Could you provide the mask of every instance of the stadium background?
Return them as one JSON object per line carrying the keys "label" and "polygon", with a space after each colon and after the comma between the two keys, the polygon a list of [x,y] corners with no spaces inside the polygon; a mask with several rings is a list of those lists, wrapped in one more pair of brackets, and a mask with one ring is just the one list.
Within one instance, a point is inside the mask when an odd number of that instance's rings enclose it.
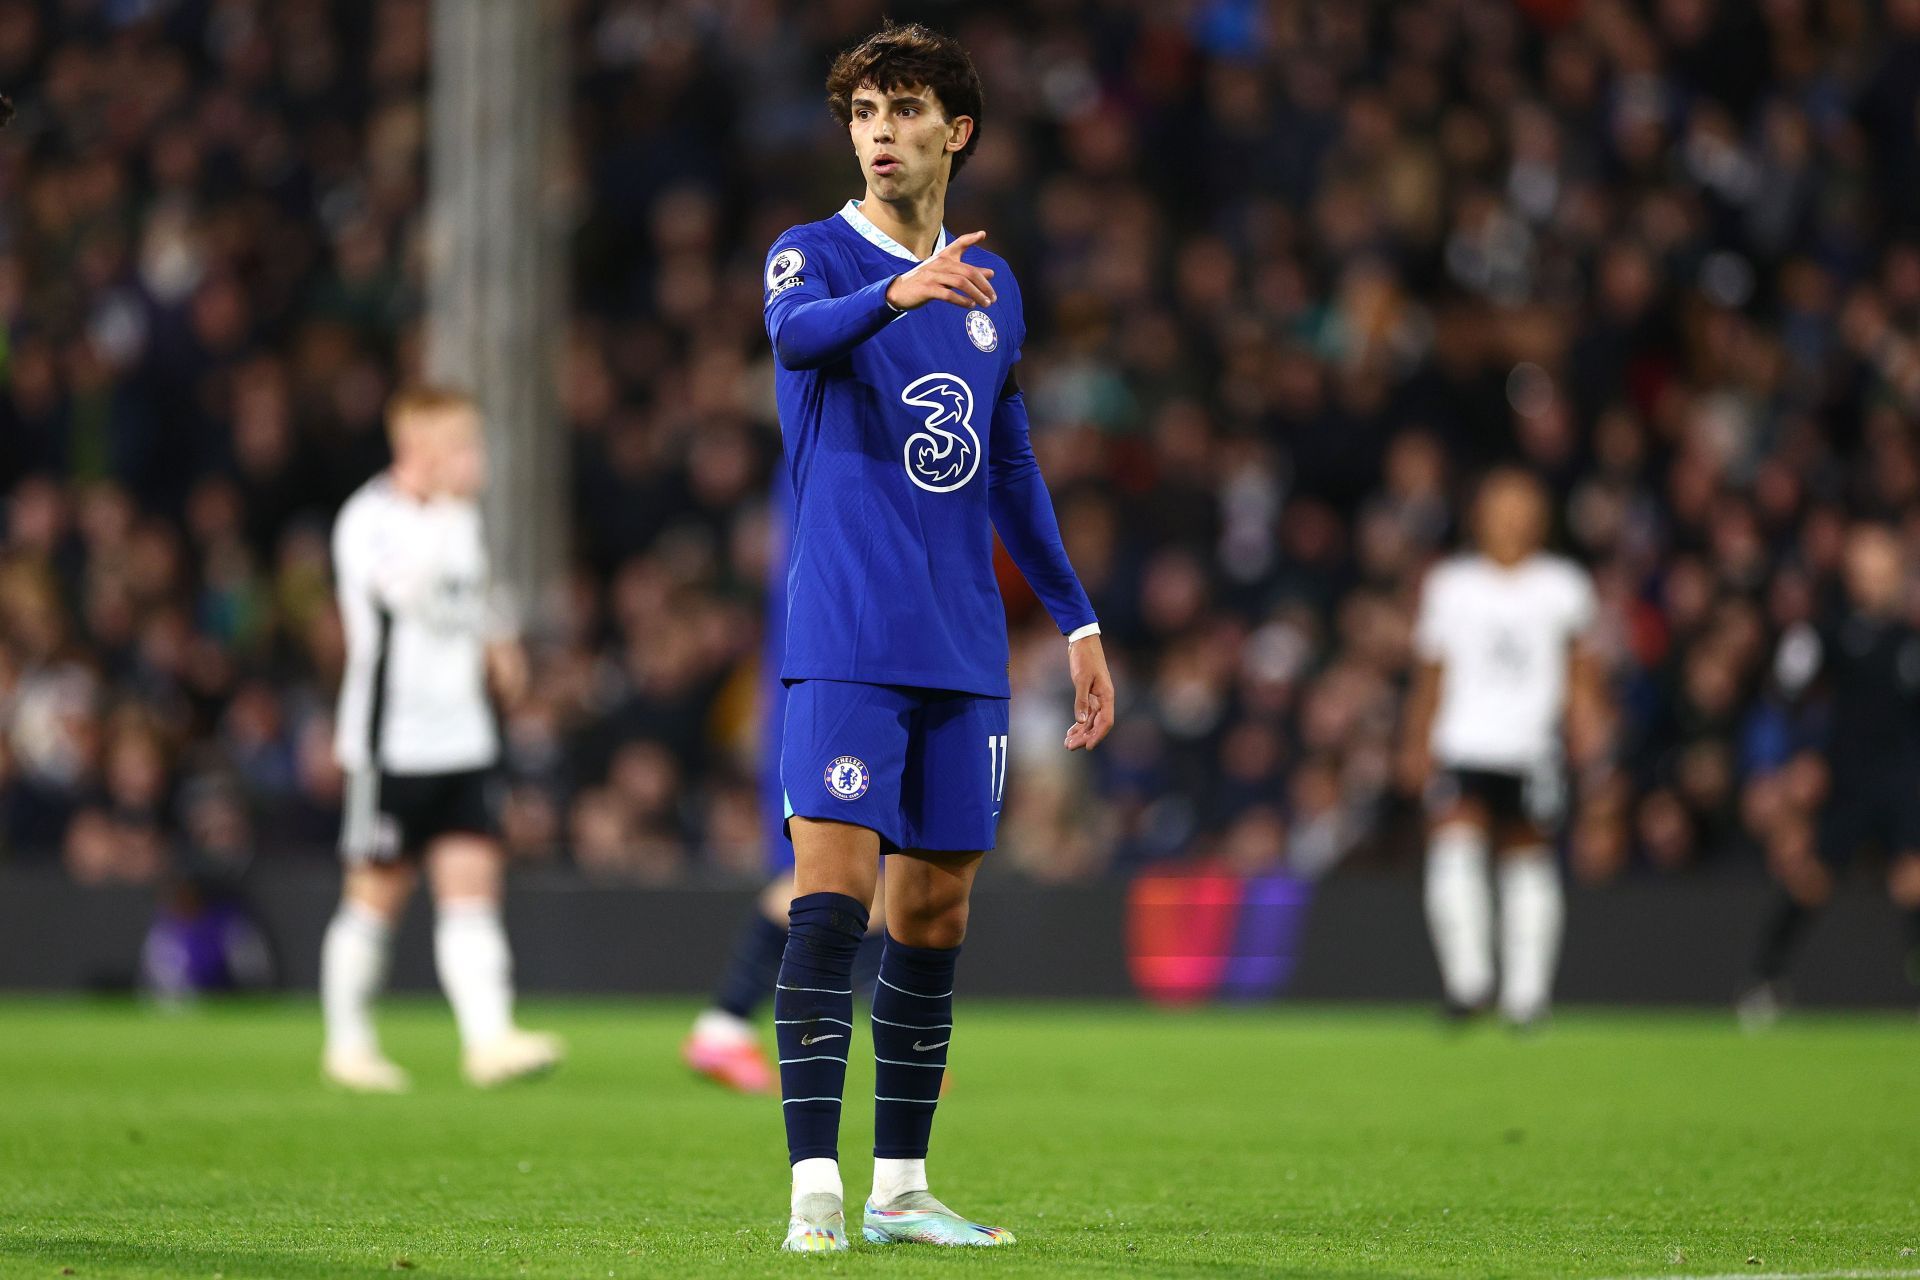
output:
{"label": "stadium background", "polygon": [[[1561,545],[1596,572],[1617,709],[1611,769],[1582,779],[1566,859],[1576,881],[1569,977],[1640,951],[1640,929],[1679,941],[1713,932],[1717,970],[1665,989],[1728,995],[1764,894],[1768,855],[1803,840],[1818,779],[1790,761],[1818,728],[1770,688],[1773,638],[1827,600],[1848,515],[1889,517],[1920,551],[1920,2],[1159,3],[893,4],[957,33],[971,47],[989,94],[981,149],[953,190],[949,225],[984,229],[1022,275],[1031,331],[1022,377],[1069,548],[1101,615],[1123,700],[1115,741],[1088,760],[1056,749],[1068,712],[1057,634],[1007,570],[1016,680],[1013,783],[990,891],[1082,911],[1119,962],[1140,921],[1141,871],[1192,870],[1236,902],[1275,902],[1319,879],[1356,922],[1403,920],[1377,994],[1420,995],[1415,814],[1390,791],[1390,757],[1418,574],[1456,539],[1462,497],[1479,467],[1517,458],[1550,478]],[[0,842],[16,943],[0,981],[101,978],[132,969],[146,923],[252,907],[279,925],[285,974],[311,970],[296,918],[326,912],[339,779],[325,749],[342,647],[328,592],[325,532],[338,501],[382,462],[381,400],[421,363],[429,46],[424,2],[0,2],[0,78],[21,116],[0,142],[0,491]],[[536,645],[536,696],[510,722],[508,840],[526,884],[563,906],[588,888],[623,910],[671,913],[752,885],[762,866],[753,772],[766,478],[779,450],[759,308],[762,251],[777,232],[858,194],[818,85],[828,56],[874,25],[878,4],[580,2],[569,6],[570,122],[561,196],[574,260],[558,402],[571,462],[572,571]],[[1893,931],[1866,884],[1835,947]]]}

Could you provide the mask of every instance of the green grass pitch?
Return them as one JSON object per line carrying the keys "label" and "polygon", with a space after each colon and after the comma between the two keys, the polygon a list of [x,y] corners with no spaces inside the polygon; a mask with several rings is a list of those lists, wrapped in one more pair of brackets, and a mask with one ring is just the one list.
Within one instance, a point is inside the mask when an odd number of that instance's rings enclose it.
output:
{"label": "green grass pitch", "polygon": [[[316,1081],[317,1013],[310,1003],[243,1005],[170,1015],[123,1003],[0,1000],[0,1275],[51,1277],[626,1277],[663,1275],[1396,1276],[1920,1275],[1920,1027],[1911,1016],[1802,1017],[1757,1040],[1742,1038],[1727,1015],[1565,1013],[1548,1032],[1519,1040],[1491,1026],[1449,1035],[1425,1011],[1280,1008],[1171,1013],[1115,1005],[962,1006],[952,1091],[935,1125],[935,1190],[961,1208],[1019,1233],[1011,1251],[862,1247],[832,1259],[778,1254],[786,1198],[778,1105],[728,1095],[686,1076],[674,1056],[690,1005],[546,1002],[525,1015],[568,1036],[574,1059],[549,1081],[484,1095],[456,1082],[450,1017],[436,1002],[397,1002],[383,1018],[390,1051],[417,1074],[412,1097],[365,1099],[329,1092]],[[843,1142],[853,1206],[867,1190],[871,1070],[856,1057]]]}

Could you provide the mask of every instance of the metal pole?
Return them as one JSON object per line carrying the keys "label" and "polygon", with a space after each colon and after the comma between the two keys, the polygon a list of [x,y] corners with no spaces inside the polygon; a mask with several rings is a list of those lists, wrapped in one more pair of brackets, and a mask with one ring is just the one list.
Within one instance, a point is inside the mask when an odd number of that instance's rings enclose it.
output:
{"label": "metal pole", "polygon": [[425,376],[474,393],[484,414],[493,475],[483,507],[493,565],[526,629],[538,633],[543,618],[557,617],[567,558],[567,455],[557,408],[561,349],[566,327],[563,214],[556,177],[565,120],[564,27],[554,0],[433,0]]}

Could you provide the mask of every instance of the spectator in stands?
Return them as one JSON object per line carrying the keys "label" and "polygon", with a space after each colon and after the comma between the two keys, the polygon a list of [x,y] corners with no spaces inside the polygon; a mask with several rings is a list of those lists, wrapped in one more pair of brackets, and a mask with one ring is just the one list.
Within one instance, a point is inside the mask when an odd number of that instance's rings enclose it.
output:
{"label": "spectator in stands", "polygon": [[[1411,599],[1479,469],[1517,459],[1549,479],[1564,540],[1594,571],[1620,714],[1612,768],[1584,781],[1573,852],[1582,875],[1668,874],[1794,839],[1764,656],[1833,581],[1847,515],[1884,517],[1920,556],[1920,76],[1920,3],[1689,6],[1448,0],[1255,6],[985,0],[941,15],[975,52],[998,123],[954,193],[956,222],[985,227],[1028,282],[1024,373],[1040,456],[1135,713],[1097,759],[1043,762],[1020,749],[1002,840],[1016,865],[1058,879],[1185,854],[1326,868],[1350,853],[1378,857],[1387,741],[1407,672]],[[381,463],[379,405],[419,359],[428,3],[0,4],[0,73],[22,110],[0,149],[0,611],[0,838],[10,859],[58,858],[86,877],[152,879],[201,829],[181,807],[211,777],[237,789],[264,858],[323,846],[339,784],[321,751],[341,647],[324,580],[324,532],[342,495]],[[658,880],[735,860],[754,735],[751,689],[765,516],[757,495],[777,453],[759,311],[762,250],[823,200],[843,144],[812,88],[829,54],[872,24],[866,8],[764,2],[717,12],[699,0],[590,0],[572,7],[575,311],[561,395],[575,455],[575,606],[543,642],[530,707],[510,726],[515,856]],[[1021,724],[1061,720],[1044,619],[1008,572]],[[715,104],[702,86],[746,77],[755,100]]]}

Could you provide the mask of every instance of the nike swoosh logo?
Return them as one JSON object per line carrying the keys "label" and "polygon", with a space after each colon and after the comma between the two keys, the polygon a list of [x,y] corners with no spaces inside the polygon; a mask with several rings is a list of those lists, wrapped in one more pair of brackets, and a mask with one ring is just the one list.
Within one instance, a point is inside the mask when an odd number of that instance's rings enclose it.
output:
{"label": "nike swoosh logo", "polygon": [[843,1034],[839,1033],[832,1034],[803,1036],[800,1042],[803,1047],[811,1046],[816,1043],[838,1038],[844,1038]]}
{"label": "nike swoosh logo", "polygon": [[915,1051],[928,1051],[949,1045],[951,1041],[944,1041],[933,1044],[922,1044],[916,1040],[912,1046]]}

